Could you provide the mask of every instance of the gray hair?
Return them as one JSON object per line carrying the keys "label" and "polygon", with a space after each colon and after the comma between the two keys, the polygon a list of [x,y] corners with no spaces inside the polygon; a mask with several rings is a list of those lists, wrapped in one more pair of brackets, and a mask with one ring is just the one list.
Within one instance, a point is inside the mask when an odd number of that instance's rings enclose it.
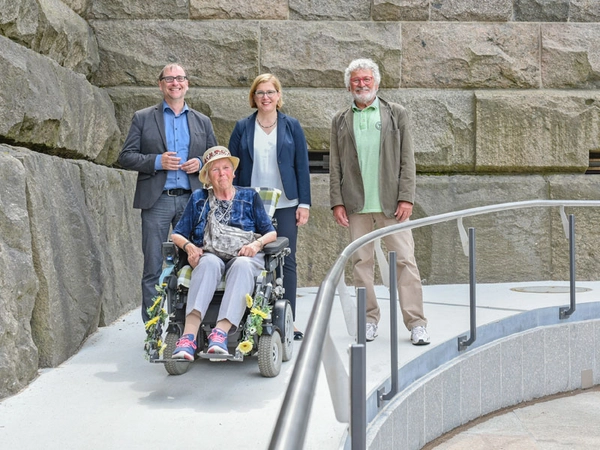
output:
{"label": "gray hair", "polygon": [[344,79],[346,88],[350,88],[350,80],[351,74],[357,70],[363,69],[372,71],[376,84],[379,85],[381,80],[381,78],[378,65],[372,60],[367,58],[362,58],[353,60],[345,70]]}

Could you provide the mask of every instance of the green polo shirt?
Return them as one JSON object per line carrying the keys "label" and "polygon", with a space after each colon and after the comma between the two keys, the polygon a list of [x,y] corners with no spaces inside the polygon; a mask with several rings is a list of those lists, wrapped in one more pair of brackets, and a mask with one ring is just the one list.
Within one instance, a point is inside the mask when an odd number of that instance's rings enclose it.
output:
{"label": "green polo shirt", "polygon": [[354,132],[356,143],[359,162],[363,181],[365,197],[364,207],[359,213],[375,213],[382,212],[379,197],[379,162],[381,121],[381,117],[379,107],[379,100],[377,97],[374,102],[366,108],[362,110],[353,105],[353,114]]}

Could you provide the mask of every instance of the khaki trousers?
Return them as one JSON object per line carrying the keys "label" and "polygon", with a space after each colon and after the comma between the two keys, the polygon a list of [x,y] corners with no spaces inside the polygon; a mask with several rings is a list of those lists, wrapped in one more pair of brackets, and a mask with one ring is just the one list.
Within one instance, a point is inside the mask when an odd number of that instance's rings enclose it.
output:
{"label": "khaki trousers", "polygon": [[[414,242],[411,230],[404,230],[382,238],[388,251],[395,251],[397,256],[397,282],[400,305],[405,326],[409,330],[416,326],[426,326],[427,322],[423,310],[422,286],[419,272],[414,255]],[[365,287],[367,304],[367,322],[378,324],[380,317],[380,310],[374,290],[374,243],[370,242],[359,249],[353,254],[353,274],[355,287]],[[381,213],[367,213],[349,215],[350,234],[353,241],[372,231],[374,227],[379,228],[397,224],[397,220],[387,218]]]}

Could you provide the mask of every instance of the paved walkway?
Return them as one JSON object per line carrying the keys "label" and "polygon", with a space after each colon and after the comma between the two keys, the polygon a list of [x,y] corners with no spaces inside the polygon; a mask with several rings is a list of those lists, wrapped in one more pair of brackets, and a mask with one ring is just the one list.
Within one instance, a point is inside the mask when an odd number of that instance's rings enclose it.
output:
{"label": "paved walkway", "polygon": [[[296,359],[283,364],[281,375],[271,379],[261,378],[255,356],[240,363],[214,363],[204,360],[196,361],[187,373],[181,376],[169,376],[162,365],[149,363],[144,359],[142,348],[145,335],[137,309],[91,336],[77,354],[57,368],[41,370],[39,377],[19,394],[0,401],[0,449],[45,450],[146,449],[174,449],[201,448],[206,450],[232,448],[257,450],[266,448]],[[486,422],[489,427],[467,429],[437,448],[444,449],[530,449],[571,449],[600,448],[600,439],[589,430],[599,430],[600,416],[589,404],[598,404],[598,392],[590,390],[579,396],[569,398],[576,404],[568,406],[579,410],[578,421],[589,420],[580,424],[595,447],[542,445],[543,438],[560,429],[566,443],[582,434],[580,428],[563,426],[566,417],[545,413],[548,423],[540,423],[536,434],[523,422],[529,407],[509,413],[506,420],[499,416]],[[404,364],[438,344],[467,332],[469,326],[468,285],[446,286],[425,286],[424,293],[432,345],[423,347],[411,346],[408,331],[400,334],[400,363]],[[558,292],[569,283],[539,282],[477,286],[478,324],[484,324],[531,309],[569,304],[568,292]],[[325,376],[321,369],[305,444],[306,449],[337,449],[346,426],[335,420]],[[378,338],[367,346],[367,392],[373,391],[389,374],[389,326],[382,321]],[[352,339],[347,333],[340,304],[335,301],[329,330],[344,359]],[[299,292],[297,326],[305,329],[318,288],[301,288]],[[525,436],[538,438],[537,445],[522,439],[523,446],[509,445],[493,447],[485,433],[498,437]],[[580,282],[577,286],[591,289],[578,294],[578,302],[600,301],[600,282]],[[389,316],[389,303],[385,287],[378,287],[383,318]],[[544,293],[517,292],[512,288],[554,286],[554,290]],[[530,407],[540,408],[554,404],[549,402]],[[521,425],[515,428],[515,417],[520,417]]]}

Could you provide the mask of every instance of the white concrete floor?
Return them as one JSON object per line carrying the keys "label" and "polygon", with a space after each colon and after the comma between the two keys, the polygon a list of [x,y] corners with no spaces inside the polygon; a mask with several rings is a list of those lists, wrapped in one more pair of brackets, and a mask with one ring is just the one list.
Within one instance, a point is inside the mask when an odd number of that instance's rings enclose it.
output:
{"label": "white concrete floor", "polygon": [[[99,330],[87,340],[80,352],[58,367],[41,371],[39,377],[20,393],[0,401],[0,449],[40,450],[97,449],[179,449],[196,448],[221,450],[226,448],[253,449],[267,448],[295,360],[283,364],[281,375],[270,379],[261,377],[255,356],[242,362],[211,363],[205,360],[195,361],[186,375],[169,376],[162,365],[147,363],[142,351],[145,334],[138,310],[134,310],[111,325]],[[424,286],[425,307],[432,342],[430,346],[415,347],[410,344],[408,331],[402,330],[400,336],[400,364],[405,363],[438,344],[469,332],[469,288],[465,285]],[[569,304],[569,292],[540,294],[516,292],[510,288],[522,286],[569,286],[564,282],[534,282],[477,286],[478,323],[483,324],[531,309]],[[336,422],[325,376],[321,369],[305,443],[305,449],[337,449],[347,424]],[[389,376],[389,325],[382,319],[378,338],[367,345],[367,393],[376,388]],[[347,332],[340,304],[336,299],[332,313],[330,331],[340,353],[347,365],[347,348],[354,340]],[[317,287],[298,289],[297,326],[304,331],[317,291]],[[600,301],[600,282],[578,282],[578,287],[590,287],[590,291],[578,294],[578,302]],[[389,302],[386,287],[379,286],[378,291],[383,317],[389,317]],[[491,448],[564,448],[568,447],[484,447]],[[480,449],[470,442],[467,447],[438,447]],[[469,429],[463,436],[471,437],[474,431]],[[302,343],[297,343],[296,354]]]}

